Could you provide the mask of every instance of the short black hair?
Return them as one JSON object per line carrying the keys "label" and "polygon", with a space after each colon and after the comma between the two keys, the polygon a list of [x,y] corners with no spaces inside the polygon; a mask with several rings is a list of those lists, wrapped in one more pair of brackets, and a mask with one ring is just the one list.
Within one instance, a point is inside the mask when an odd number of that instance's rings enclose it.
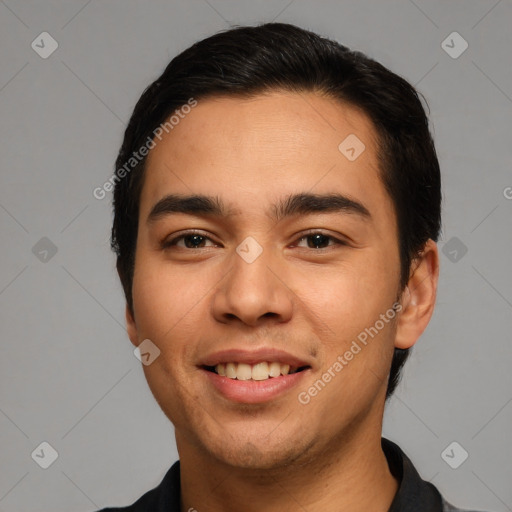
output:
{"label": "short black hair", "polygon": [[[401,289],[405,287],[409,279],[411,264],[420,253],[429,239],[437,241],[441,225],[441,189],[439,165],[426,113],[418,93],[410,83],[359,51],[354,51],[334,41],[293,25],[281,23],[268,23],[257,26],[235,27],[213,35],[194,44],[171,60],[159,78],[146,88],[136,105],[124,134],[124,138],[116,162],[116,181],[113,196],[114,217],[110,244],[117,257],[117,268],[129,309],[133,313],[132,285],[135,262],[140,197],[144,179],[146,157],[134,159],[132,155],[154,137],[154,131],[181,107],[194,100],[223,96],[247,98],[269,91],[314,92],[359,109],[372,120],[378,139],[378,156],[382,181],[393,202],[397,220],[401,273]],[[402,368],[411,350],[395,348],[385,400],[391,396],[400,380]],[[133,168],[127,170],[127,161],[134,161]]]}

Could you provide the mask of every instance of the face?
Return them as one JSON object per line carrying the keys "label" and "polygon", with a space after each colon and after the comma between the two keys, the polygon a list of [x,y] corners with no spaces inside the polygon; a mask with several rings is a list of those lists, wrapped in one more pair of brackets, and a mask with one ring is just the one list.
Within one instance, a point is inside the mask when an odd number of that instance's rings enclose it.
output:
{"label": "face", "polygon": [[[187,450],[239,468],[273,468],[319,456],[358,432],[380,428],[387,379],[396,340],[398,312],[391,310],[399,294],[399,258],[396,220],[392,203],[379,176],[375,130],[367,117],[358,110],[315,94],[274,92],[251,99],[217,98],[200,101],[149,153],[141,200],[133,286],[134,316],[127,313],[129,335],[135,346],[147,338],[161,351],[157,358],[143,369],[153,395],[174,425],[180,456]],[[355,142],[338,148],[341,142],[353,134],[366,146],[362,154]],[[206,196],[209,200],[179,201],[195,195]]]}

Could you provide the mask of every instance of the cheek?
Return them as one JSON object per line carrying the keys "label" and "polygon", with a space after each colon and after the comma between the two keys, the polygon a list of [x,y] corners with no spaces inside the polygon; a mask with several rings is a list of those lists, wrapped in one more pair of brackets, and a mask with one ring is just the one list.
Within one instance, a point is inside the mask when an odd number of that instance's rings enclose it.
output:
{"label": "cheek", "polygon": [[329,371],[341,355],[343,368],[335,382],[319,402],[328,401],[335,395],[341,394],[344,400],[353,395],[370,397],[374,395],[385,380],[393,352],[394,328],[393,319],[395,315],[391,309],[384,323],[380,315],[386,315],[395,302],[398,283],[397,262],[382,259],[369,252],[347,264],[325,272],[307,273],[296,275],[295,289],[303,305],[303,314],[309,317],[312,329],[317,335],[321,348],[321,364],[322,372]]}
{"label": "cheek", "polygon": [[144,335],[150,338],[158,333],[162,335],[166,325],[173,320],[170,317],[172,305],[171,298],[172,290],[169,286],[167,276],[155,273],[148,272],[145,266],[139,265],[134,275],[133,288],[133,298],[136,322],[138,331],[140,336]]}
{"label": "cheek", "polygon": [[170,330],[177,328],[190,316],[194,315],[194,306],[198,305],[202,297],[206,293],[204,280],[198,275],[194,275],[193,279],[177,267],[156,258],[151,258],[142,252],[137,262],[133,283],[133,298],[137,327],[140,333],[144,333],[159,337],[168,335]]}
{"label": "cheek", "polygon": [[190,377],[187,373],[194,370],[196,351],[208,322],[206,311],[211,300],[212,289],[219,278],[211,270],[187,269],[147,254],[137,261],[133,284],[133,294],[135,318],[139,340],[150,339],[160,349],[161,355],[154,363],[144,368],[148,381],[158,380],[158,374],[172,374],[174,380],[182,381]]}
{"label": "cheek", "polygon": [[398,263],[393,262],[389,264],[369,253],[346,264],[324,270],[318,269],[312,272],[302,272],[289,275],[289,279],[293,279],[294,284],[293,288],[303,305],[318,317],[322,319],[335,331],[341,330],[346,331],[353,327],[363,328],[371,324],[395,302],[396,292],[398,285]]}
{"label": "cheek", "polygon": [[184,363],[192,360],[192,350],[195,344],[194,335],[197,331],[199,306],[201,297],[206,293],[198,285],[176,269],[171,270],[169,264],[163,264],[155,259],[141,257],[137,262],[133,283],[134,310],[139,340],[150,339],[160,350],[159,356],[149,365],[143,367],[148,384],[155,398],[165,412],[174,418],[177,414],[178,404],[186,402],[191,393],[186,391],[180,383],[188,379],[192,366]]}

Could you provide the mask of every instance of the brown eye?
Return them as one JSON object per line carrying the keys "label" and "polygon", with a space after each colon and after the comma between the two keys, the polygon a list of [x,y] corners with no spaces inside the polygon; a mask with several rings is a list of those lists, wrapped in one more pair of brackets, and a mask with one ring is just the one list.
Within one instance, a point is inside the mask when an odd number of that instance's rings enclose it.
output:
{"label": "brown eye", "polygon": [[[162,242],[162,248],[168,248],[174,246],[186,249],[200,249],[204,247],[206,242],[209,241],[213,243],[210,238],[198,233],[193,232],[189,233],[184,233],[170,240]],[[179,243],[183,240],[183,244]]]}
{"label": "brown eye", "polygon": [[[341,245],[346,245],[345,243],[329,235],[319,232],[314,232],[301,237],[299,241],[307,240],[307,248],[316,249],[321,249],[326,248],[330,246]],[[332,241],[335,243],[328,243]]]}

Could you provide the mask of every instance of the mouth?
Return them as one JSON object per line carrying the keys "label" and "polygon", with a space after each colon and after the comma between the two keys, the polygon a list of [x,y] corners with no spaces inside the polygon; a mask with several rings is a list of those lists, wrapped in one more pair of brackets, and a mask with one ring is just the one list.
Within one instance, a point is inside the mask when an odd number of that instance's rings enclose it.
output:
{"label": "mouth", "polygon": [[206,380],[207,388],[216,395],[232,403],[255,404],[267,403],[284,397],[311,373],[313,368],[309,361],[282,350],[271,347],[261,347],[250,350],[237,348],[218,351],[205,357],[198,366]]}
{"label": "mouth", "polygon": [[203,365],[202,368],[207,371],[229,379],[243,381],[263,381],[271,379],[275,379],[283,376],[292,375],[311,368],[307,365],[299,366],[292,366],[275,361],[262,361],[255,364],[251,364],[236,362],[228,362],[220,363],[214,366]]}
{"label": "mouth", "polygon": [[300,383],[311,372],[311,366],[307,365],[299,366],[294,366],[276,361],[260,361],[252,364],[237,362],[225,362],[212,365],[204,365],[199,368],[205,377],[209,388],[215,394],[231,403],[246,404],[260,404],[269,403],[284,397],[294,388],[298,387]]}

